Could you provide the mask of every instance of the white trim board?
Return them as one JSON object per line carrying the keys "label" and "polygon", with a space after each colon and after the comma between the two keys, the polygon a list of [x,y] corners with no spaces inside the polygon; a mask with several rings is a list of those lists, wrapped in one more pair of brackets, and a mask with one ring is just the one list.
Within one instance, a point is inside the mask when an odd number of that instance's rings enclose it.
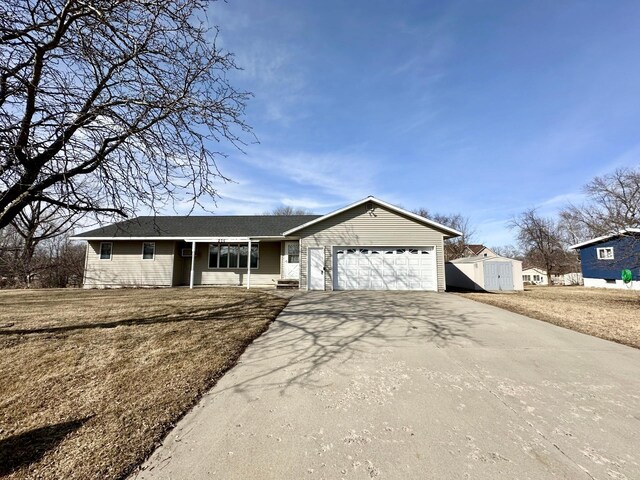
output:
{"label": "white trim board", "polygon": [[604,236],[594,238],[584,242],[573,245],[568,248],[572,249],[577,249],[593,244],[613,238],[621,236],[627,233],[640,233],[640,228],[628,228],[619,231],[619,232]]}

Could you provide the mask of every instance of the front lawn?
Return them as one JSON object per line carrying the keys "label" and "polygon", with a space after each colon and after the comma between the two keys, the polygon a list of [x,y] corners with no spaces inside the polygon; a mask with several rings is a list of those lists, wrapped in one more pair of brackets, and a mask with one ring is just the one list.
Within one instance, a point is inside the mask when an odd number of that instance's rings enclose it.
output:
{"label": "front lawn", "polygon": [[175,423],[237,360],[248,344],[267,329],[269,324],[286,305],[287,300],[265,292],[236,289],[200,289],[72,290],[0,291],[0,475],[12,478],[122,478],[147,457]]}
{"label": "front lawn", "polygon": [[526,287],[525,292],[509,293],[457,293],[465,297],[584,333],[638,348],[640,348],[640,291],[576,287],[554,286],[552,287]]}

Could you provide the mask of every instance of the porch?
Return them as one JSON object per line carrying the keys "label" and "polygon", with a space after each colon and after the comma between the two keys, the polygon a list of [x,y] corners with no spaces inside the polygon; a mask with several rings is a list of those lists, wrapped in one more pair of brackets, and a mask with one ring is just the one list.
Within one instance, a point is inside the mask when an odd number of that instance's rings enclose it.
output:
{"label": "porch", "polygon": [[277,286],[279,282],[292,286],[291,281],[299,281],[300,274],[299,265],[299,240],[286,240],[239,238],[214,238],[210,239],[187,239],[175,243],[172,282],[174,286],[203,286],[228,285],[250,287]]}

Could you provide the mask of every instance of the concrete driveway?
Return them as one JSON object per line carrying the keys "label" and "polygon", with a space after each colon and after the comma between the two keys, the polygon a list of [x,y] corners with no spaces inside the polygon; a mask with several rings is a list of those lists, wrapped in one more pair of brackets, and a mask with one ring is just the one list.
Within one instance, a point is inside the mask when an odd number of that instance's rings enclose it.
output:
{"label": "concrete driveway", "polygon": [[303,479],[336,478],[533,479],[640,479],[640,351],[564,329],[452,295],[404,292],[306,293],[295,297],[266,333],[247,349],[240,362],[178,425],[139,473],[137,478]]}

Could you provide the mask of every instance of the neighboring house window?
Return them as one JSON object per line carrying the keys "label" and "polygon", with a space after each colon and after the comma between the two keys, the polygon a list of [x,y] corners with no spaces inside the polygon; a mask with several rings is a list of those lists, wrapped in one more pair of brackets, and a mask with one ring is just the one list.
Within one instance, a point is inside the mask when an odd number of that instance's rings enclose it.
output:
{"label": "neighboring house window", "polygon": [[614,251],[613,247],[605,247],[601,248],[597,248],[597,258],[600,260],[610,259],[614,259]]}
{"label": "neighboring house window", "polygon": [[291,264],[294,263],[299,263],[299,243],[295,242],[297,243],[288,243],[287,246],[287,263]]}
{"label": "neighboring house window", "polygon": [[103,260],[111,260],[112,256],[112,242],[101,242],[100,245],[100,259]]}
{"label": "neighboring house window", "polygon": [[142,256],[143,260],[153,260],[155,255],[155,242],[143,242]]}
{"label": "neighboring house window", "polygon": [[533,278],[534,281],[537,282],[541,281],[542,279],[543,278],[539,275],[534,275]]}
{"label": "neighboring house window", "polygon": [[523,281],[530,282],[531,280],[531,275],[523,275]]}
{"label": "neighboring house window", "polygon": [[[210,244],[209,249],[209,254],[208,267],[211,269],[226,269],[247,268],[248,254],[248,245],[228,244]],[[250,255],[251,269],[257,269],[259,257],[259,245],[252,245]]]}

